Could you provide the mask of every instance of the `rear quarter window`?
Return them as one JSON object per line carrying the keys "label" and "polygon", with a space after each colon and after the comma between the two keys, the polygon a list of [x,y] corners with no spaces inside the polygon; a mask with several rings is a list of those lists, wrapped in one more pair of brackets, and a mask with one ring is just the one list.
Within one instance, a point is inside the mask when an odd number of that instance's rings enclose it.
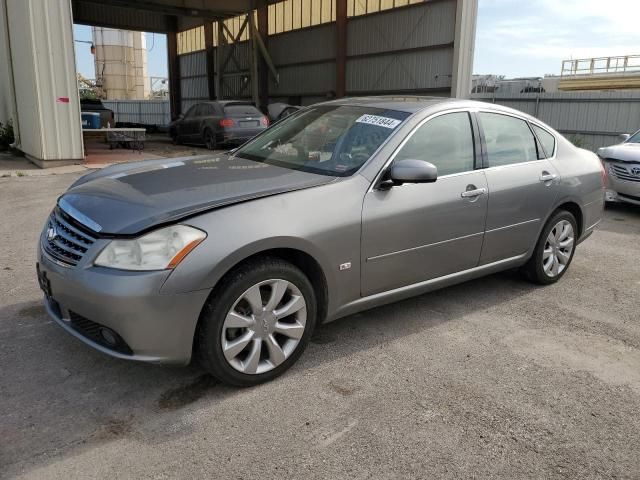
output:
{"label": "rear quarter window", "polygon": [[537,137],[542,145],[545,155],[540,158],[549,158],[553,156],[555,151],[556,142],[554,136],[544,129],[532,124],[532,127]]}

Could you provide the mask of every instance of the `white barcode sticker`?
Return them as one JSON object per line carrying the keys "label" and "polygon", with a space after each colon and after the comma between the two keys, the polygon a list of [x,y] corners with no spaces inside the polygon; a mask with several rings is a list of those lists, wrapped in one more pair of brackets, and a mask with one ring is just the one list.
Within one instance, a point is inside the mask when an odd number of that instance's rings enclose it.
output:
{"label": "white barcode sticker", "polygon": [[379,126],[391,129],[393,129],[399,125],[402,121],[395,119],[381,116],[366,114],[356,120],[356,123],[362,123]]}

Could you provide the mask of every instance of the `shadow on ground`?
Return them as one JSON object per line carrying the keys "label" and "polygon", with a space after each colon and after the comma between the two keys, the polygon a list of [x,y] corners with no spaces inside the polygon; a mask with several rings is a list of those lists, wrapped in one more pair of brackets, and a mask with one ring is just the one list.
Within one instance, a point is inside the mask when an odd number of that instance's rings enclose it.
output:
{"label": "shadow on ground", "polygon": [[[210,409],[221,399],[239,394],[239,390],[222,385],[195,365],[183,368],[153,366],[114,359],[93,350],[70,336],[47,318],[40,301],[12,305],[0,309],[0,318],[14,319],[2,333],[5,343],[1,356],[3,374],[0,380],[3,440],[0,450],[0,465],[7,467],[28,463],[36,467],[95,444],[145,432],[144,438],[168,439],[172,437],[172,426],[181,423],[180,416],[205,405]],[[307,374],[317,366],[435,327],[444,322],[454,322],[465,316],[526,294],[536,287],[522,281],[515,272],[506,272],[361,313],[319,327],[302,359],[285,375],[289,378]],[[257,387],[268,398],[270,388],[269,384]],[[189,433],[181,429],[179,435]]]}

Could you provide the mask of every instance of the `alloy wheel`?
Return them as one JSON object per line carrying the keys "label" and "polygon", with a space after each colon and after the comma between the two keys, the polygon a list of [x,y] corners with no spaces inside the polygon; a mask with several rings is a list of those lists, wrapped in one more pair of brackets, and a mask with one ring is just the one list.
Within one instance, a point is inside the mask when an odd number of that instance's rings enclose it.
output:
{"label": "alloy wheel", "polygon": [[282,364],[296,349],[304,333],[307,316],[307,306],[303,295],[293,283],[282,279],[270,279],[259,283],[249,288],[236,300],[226,316],[223,324],[221,337],[222,349],[225,359],[235,370],[247,374],[259,374],[267,372]]}
{"label": "alloy wheel", "polygon": [[567,220],[561,220],[552,228],[547,237],[543,251],[542,260],[542,264],[545,274],[552,278],[561,274],[567,266],[571,258],[575,242],[573,225]]}

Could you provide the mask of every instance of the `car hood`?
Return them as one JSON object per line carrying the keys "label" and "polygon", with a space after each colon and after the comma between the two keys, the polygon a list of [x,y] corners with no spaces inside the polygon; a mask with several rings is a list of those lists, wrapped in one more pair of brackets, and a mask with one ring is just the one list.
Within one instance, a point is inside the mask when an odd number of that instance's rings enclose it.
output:
{"label": "car hood", "polygon": [[174,222],[198,213],[239,202],[334,182],[334,177],[302,172],[248,160],[225,154],[178,159],[165,159],[116,165],[86,175],[73,184],[68,191],[59,198],[58,205],[66,213],[97,233],[108,235],[133,235],[158,225]]}
{"label": "car hood", "polygon": [[615,145],[598,149],[597,153],[602,158],[613,159],[625,162],[640,162],[640,144],[636,143],[623,143],[621,144]]}

